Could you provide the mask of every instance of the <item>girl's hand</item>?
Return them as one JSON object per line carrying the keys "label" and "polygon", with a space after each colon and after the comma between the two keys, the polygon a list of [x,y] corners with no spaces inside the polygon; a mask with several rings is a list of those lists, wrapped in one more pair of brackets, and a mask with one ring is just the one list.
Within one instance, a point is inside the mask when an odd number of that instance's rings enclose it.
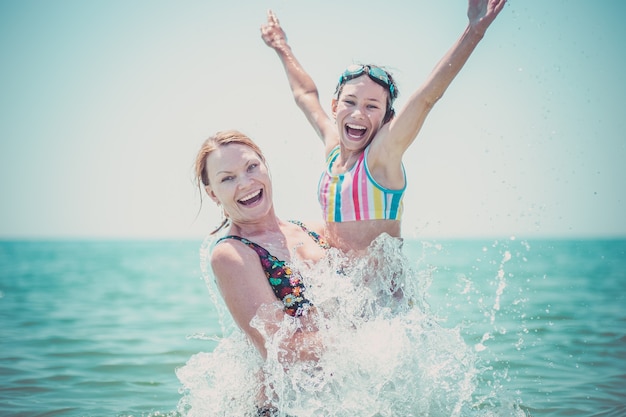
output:
{"label": "girl's hand", "polygon": [[285,33],[281,27],[279,21],[272,11],[268,9],[267,20],[267,24],[261,25],[261,31],[262,37],[267,46],[276,49],[287,45],[287,37]]}
{"label": "girl's hand", "polygon": [[487,29],[503,8],[507,0],[469,0],[468,13],[469,25],[476,30],[483,34]]}

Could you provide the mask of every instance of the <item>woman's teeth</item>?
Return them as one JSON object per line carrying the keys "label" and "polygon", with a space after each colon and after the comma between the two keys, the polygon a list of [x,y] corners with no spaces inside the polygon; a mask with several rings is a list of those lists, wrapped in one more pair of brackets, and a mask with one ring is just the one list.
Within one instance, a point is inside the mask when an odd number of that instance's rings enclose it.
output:
{"label": "woman's teeth", "polygon": [[245,205],[250,204],[260,199],[262,190],[257,191],[249,194],[238,200],[239,202],[240,203]]}

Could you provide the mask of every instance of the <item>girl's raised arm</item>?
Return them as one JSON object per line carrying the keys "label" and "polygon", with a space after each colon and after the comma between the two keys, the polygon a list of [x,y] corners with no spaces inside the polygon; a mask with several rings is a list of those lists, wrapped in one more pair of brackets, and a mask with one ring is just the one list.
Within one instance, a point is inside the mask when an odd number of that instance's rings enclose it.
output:
{"label": "girl's raised arm", "polygon": [[318,89],[313,80],[298,61],[287,41],[286,35],[274,13],[270,10],[268,14],[267,23],[261,26],[262,37],[267,46],[275,50],[284,67],[295,102],[302,111],[319,136],[325,144],[327,149],[335,146],[338,140],[335,126],[328,114],[324,111],[319,99]]}
{"label": "girl's raised arm", "polygon": [[386,156],[401,160],[403,154],[417,136],[428,114],[435,104],[442,96],[452,81],[460,71],[477,45],[483,37],[487,29],[497,16],[504,6],[507,0],[469,0],[468,15],[469,23],[462,35],[435,67],[425,82],[411,96],[396,117],[389,125],[389,130],[380,144],[385,150]]}

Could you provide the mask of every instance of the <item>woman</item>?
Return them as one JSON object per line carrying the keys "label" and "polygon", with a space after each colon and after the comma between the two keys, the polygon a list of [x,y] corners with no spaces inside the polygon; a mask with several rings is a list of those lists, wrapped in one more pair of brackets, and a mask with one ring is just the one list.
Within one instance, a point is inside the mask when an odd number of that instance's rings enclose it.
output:
{"label": "woman", "polygon": [[430,111],[462,68],[490,25],[502,9],[506,0],[469,0],[468,25],[462,35],[437,65],[425,83],[412,94],[403,109],[396,115],[392,105],[399,92],[390,73],[373,65],[360,65],[348,68],[340,77],[332,104],[332,115],[327,115],[320,103],[316,85],[294,56],[285,34],[274,14],[269,11],[267,24],[261,27],[262,37],[268,46],[275,50],[285,69],[295,101],[325,145],[326,169],[321,178],[318,196],[327,225],[327,236],[331,245],[347,251],[363,251],[382,233],[399,238],[403,194],[407,185],[402,160],[403,154],[414,141]]}
{"label": "woman", "polygon": [[[229,310],[238,326],[243,330],[262,356],[266,356],[265,341],[257,329],[251,327],[250,322],[261,306],[275,304],[278,300],[284,304],[284,314],[297,317],[307,316],[312,308],[305,295],[306,290],[297,271],[293,271],[288,265],[293,256],[310,261],[317,261],[321,259],[327,246],[322,237],[313,229],[309,229],[300,222],[284,222],[276,216],[272,199],[272,185],[265,159],[259,147],[248,136],[236,131],[219,132],[205,141],[200,150],[196,162],[196,173],[198,179],[211,199],[223,209],[225,220],[218,230],[229,223],[226,235],[218,240],[211,254],[210,262],[219,289]],[[297,357],[309,357],[309,352],[297,351]],[[294,342],[293,346],[295,350],[299,344]]]}
{"label": "woman", "polygon": [[[316,262],[323,257],[328,246],[317,232],[320,226],[310,228],[299,222],[286,222],[276,216],[273,203],[272,185],[266,161],[259,147],[247,136],[237,131],[225,131],[217,133],[204,142],[197,156],[195,169],[198,181],[211,199],[223,209],[225,220],[217,230],[226,228],[224,236],[217,240],[210,255],[210,263],[217,286],[232,317],[263,358],[267,358],[269,344],[285,319],[298,320],[297,330],[288,336],[279,338],[276,350],[279,362],[287,366],[298,361],[316,361],[322,346],[311,318],[316,312],[306,296],[306,288],[298,271],[289,264],[295,259]],[[259,415],[269,412],[261,407]],[[252,322],[255,317],[262,317],[256,322]]]}

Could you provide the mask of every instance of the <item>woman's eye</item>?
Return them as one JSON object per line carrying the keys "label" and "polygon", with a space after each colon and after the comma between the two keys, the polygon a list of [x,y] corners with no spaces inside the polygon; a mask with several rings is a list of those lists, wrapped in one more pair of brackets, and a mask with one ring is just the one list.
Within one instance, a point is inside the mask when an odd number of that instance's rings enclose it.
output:
{"label": "woman's eye", "polygon": [[221,181],[222,182],[224,182],[232,180],[235,177],[231,176],[226,176],[222,178]]}
{"label": "woman's eye", "polygon": [[258,167],[258,164],[257,163],[253,163],[248,166],[248,171],[250,172],[254,170]]}

